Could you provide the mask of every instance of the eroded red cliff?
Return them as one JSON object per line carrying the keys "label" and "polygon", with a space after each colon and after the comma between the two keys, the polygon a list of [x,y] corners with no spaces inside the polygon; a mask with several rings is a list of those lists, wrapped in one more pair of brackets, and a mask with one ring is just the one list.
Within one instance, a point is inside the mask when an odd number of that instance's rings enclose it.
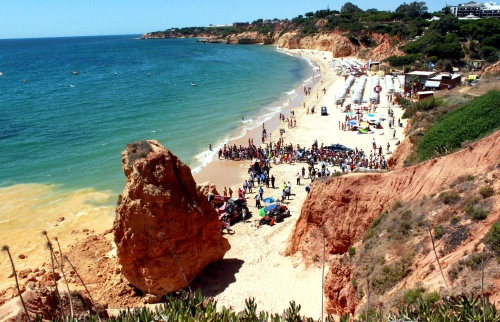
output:
{"label": "eroded red cliff", "polygon": [[123,275],[137,288],[146,293],[160,296],[187,286],[182,272],[190,282],[207,265],[223,258],[226,251],[230,249],[229,242],[221,236],[217,214],[201,190],[198,191],[189,167],[183,163],[172,153],[156,141],[142,141],[127,145],[122,154],[123,171],[128,179],[116,211],[116,216],[113,228],[119,262],[123,268]]}
{"label": "eroded red cliff", "polygon": [[[344,253],[357,241],[375,218],[388,209],[397,201],[414,201],[438,192],[461,176],[486,173],[491,166],[496,167],[500,161],[500,130],[492,135],[456,153],[428,161],[415,166],[404,168],[381,174],[357,174],[335,178],[325,182],[315,182],[312,190],[304,202],[300,216],[289,238],[286,252],[288,255],[299,254],[308,262],[312,262],[323,245],[323,236],[325,236],[327,252],[331,254]],[[357,304],[350,281],[350,269],[333,261],[327,277],[325,291],[330,313],[353,312]]]}

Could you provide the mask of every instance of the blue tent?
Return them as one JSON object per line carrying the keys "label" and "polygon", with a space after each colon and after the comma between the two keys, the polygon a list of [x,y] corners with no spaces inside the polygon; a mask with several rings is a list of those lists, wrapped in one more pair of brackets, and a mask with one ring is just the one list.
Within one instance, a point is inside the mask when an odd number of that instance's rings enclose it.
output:
{"label": "blue tent", "polygon": [[263,202],[267,204],[274,203],[276,202],[276,199],[271,197],[267,197],[263,199]]}
{"label": "blue tent", "polygon": [[259,210],[259,215],[260,217],[264,217],[269,211],[274,209],[280,206],[277,204],[271,204],[271,205],[264,207]]}

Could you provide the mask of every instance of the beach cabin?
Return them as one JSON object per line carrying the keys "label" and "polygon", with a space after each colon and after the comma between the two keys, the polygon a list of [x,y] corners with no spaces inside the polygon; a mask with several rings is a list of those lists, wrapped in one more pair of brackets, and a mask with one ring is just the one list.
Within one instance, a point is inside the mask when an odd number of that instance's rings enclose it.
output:
{"label": "beach cabin", "polygon": [[372,77],[370,96],[370,103],[375,104],[379,104],[380,102],[380,94],[376,92],[376,86],[380,84],[379,76],[375,76],[377,75],[373,76]]}
{"label": "beach cabin", "polygon": [[418,100],[422,100],[428,97],[430,97],[434,95],[434,92],[432,91],[419,91],[418,90],[417,95]]}
{"label": "beach cabin", "polygon": [[461,82],[462,74],[458,73],[453,74],[445,72],[443,72],[433,77],[429,78],[425,84],[425,88],[445,89],[452,88],[461,84]]}
{"label": "beach cabin", "polygon": [[394,85],[393,80],[391,75],[385,75],[385,79],[386,87],[387,94],[393,94],[394,92]]}
{"label": "beach cabin", "polygon": [[335,103],[336,105],[340,105],[343,104],[344,101],[350,88],[354,82],[355,78],[353,75],[349,75],[346,79],[343,86],[342,87],[337,93],[335,97]]}
{"label": "beach cabin", "polygon": [[362,101],[364,90],[366,83],[367,77],[364,75],[360,77],[358,82],[356,86],[352,95],[352,102],[356,103],[354,104],[358,104],[362,103]]}
{"label": "beach cabin", "polygon": [[472,71],[473,70],[479,70],[483,68],[486,61],[484,60],[472,60],[470,66]]}
{"label": "beach cabin", "polygon": [[434,77],[436,74],[436,72],[430,71],[413,71],[405,74],[404,91],[405,93],[409,93],[423,90],[424,87],[428,79]]}

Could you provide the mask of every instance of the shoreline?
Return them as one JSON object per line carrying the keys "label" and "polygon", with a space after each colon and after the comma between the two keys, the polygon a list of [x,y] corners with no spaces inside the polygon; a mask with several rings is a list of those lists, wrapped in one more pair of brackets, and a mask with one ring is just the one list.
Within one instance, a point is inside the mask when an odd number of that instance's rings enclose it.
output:
{"label": "shoreline", "polygon": [[[261,146],[261,129],[260,124],[255,123],[255,127],[252,128],[243,133],[244,127],[241,131],[239,136],[235,138],[231,138],[224,144],[219,144],[213,147],[213,155],[209,163],[203,166],[199,166],[192,170],[195,181],[199,184],[209,181],[217,187],[230,187],[235,191],[235,187],[246,179],[248,167],[241,164],[243,163],[247,164],[248,160],[242,161],[238,161],[218,159],[218,148],[222,148],[224,145],[231,146],[233,145],[247,147],[249,139],[253,140],[256,146]],[[279,137],[279,129],[284,123],[278,119],[279,114],[284,114],[288,115],[293,110],[299,108],[306,97],[302,91],[301,86],[310,86],[313,94],[316,85],[320,82],[322,75],[315,70],[321,66],[318,62],[313,60],[308,57],[302,57],[290,50],[277,47],[278,52],[306,60],[310,66],[314,70],[311,76],[301,81],[294,90],[298,94],[293,98],[289,97],[289,102],[283,101],[276,101],[282,103],[280,110],[273,112],[273,114],[265,123],[266,130],[275,138]],[[266,117],[261,114],[253,119],[263,119]],[[212,178],[218,178],[219,186]],[[265,143],[269,143],[269,136],[266,138]],[[218,188],[218,192],[222,193],[222,188]],[[263,108],[260,112],[264,112]]]}

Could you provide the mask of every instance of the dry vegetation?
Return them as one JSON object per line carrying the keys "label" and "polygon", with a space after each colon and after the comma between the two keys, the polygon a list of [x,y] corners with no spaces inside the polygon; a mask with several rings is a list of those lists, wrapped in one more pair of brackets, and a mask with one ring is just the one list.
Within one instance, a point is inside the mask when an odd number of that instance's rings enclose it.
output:
{"label": "dry vegetation", "polygon": [[[408,203],[395,200],[389,210],[373,221],[362,238],[350,252],[349,260],[354,268],[352,282],[360,299],[365,302],[365,306],[358,313],[366,311],[367,291],[370,297],[369,304],[371,309],[375,306],[381,311],[394,309],[403,304],[412,304],[417,298],[432,302],[439,300],[439,295],[454,294],[461,292],[477,294],[480,290],[480,273],[484,263],[486,277],[485,284],[485,295],[494,293],[493,282],[500,277],[500,259],[499,252],[495,251],[495,241],[487,236],[481,241],[476,243],[472,252],[461,248],[465,242],[477,237],[479,228],[491,213],[498,217],[498,192],[492,184],[493,180],[499,176],[499,167],[489,173],[479,176],[468,175],[457,178],[450,186],[442,187],[442,192],[415,202]],[[451,289],[430,287],[417,281],[425,281],[431,274],[438,276],[441,285],[448,285]],[[439,271],[440,267],[435,257],[429,231],[432,232],[436,248],[436,254],[443,262],[443,257],[447,257],[448,265],[443,270],[445,284]],[[426,271],[418,277],[411,278],[417,268],[421,270],[423,264]],[[453,262],[449,259],[455,256],[457,260]]]}

